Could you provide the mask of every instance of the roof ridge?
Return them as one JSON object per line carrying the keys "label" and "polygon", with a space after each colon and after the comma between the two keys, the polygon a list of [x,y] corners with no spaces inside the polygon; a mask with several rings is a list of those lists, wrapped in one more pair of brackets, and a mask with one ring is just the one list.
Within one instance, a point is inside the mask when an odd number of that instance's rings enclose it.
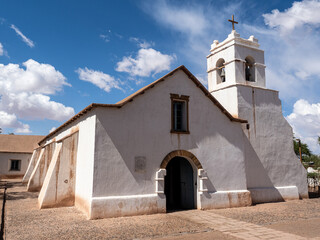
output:
{"label": "roof ridge", "polygon": [[50,133],[39,142],[39,145],[46,139],[50,137],[75,120],[89,111],[96,107],[115,107],[120,108],[129,102],[132,102],[134,98],[145,93],[148,90],[153,87],[160,82],[164,81],[170,76],[171,76],[179,70],[182,70],[187,75],[189,79],[193,81],[214,104],[232,121],[243,123],[247,123],[247,120],[242,119],[233,117],[221,104],[203,85],[184,65],[180,65],[180,66],[171,71],[162,77],[149,84],[132,94],[120,101],[114,104],[107,104],[93,103],[88,106],[78,113],[56,129]]}

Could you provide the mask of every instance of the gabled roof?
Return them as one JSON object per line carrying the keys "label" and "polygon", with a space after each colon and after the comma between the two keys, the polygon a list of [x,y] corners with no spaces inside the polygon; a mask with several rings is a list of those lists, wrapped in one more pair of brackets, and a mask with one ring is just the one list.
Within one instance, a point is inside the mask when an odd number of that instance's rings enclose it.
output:
{"label": "gabled roof", "polygon": [[38,142],[45,136],[37,135],[12,135],[0,134],[0,152],[21,153],[32,153],[35,148],[39,147]]}
{"label": "gabled roof", "polygon": [[242,123],[247,123],[247,120],[242,119],[233,117],[218,101],[217,99],[212,96],[212,95],[201,83],[183,64],[172,71],[155,81],[144,87],[120,101],[115,104],[103,104],[93,103],[91,104],[74,116],[59,127],[49,134],[39,142],[39,145],[47,139],[55,134],[63,128],[68,125],[74,121],[94,108],[99,107],[111,107],[120,108],[129,102],[133,102],[134,98],[145,93],[148,90],[152,88],[159,83],[165,81],[169,77],[176,73],[177,71],[181,70],[187,75],[189,79],[193,81],[198,88],[220,109],[222,113],[223,113],[232,121]]}

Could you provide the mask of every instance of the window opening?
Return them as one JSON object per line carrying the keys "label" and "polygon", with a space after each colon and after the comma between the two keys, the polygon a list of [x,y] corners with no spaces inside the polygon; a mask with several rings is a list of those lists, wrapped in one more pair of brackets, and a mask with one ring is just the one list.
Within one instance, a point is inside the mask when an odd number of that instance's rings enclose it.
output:
{"label": "window opening", "polygon": [[10,169],[10,171],[20,171],[21,167],[21,160],[11,160]]}
{"label": "window opening", "polygon": [[254,60],[249,57],[248,56],[245,60],[245,77],[246,81],[254,82],[255,80],[255,73],[254,64]]}
{"label": "window opening", "polygon": [[171,132],[176,133],[189,133],[188,124],[188,103],[189,97],[183,95],[179,96],[178,94],[171,94],[172,106],[172,123]]}
{"label": "window opening", "polygon": [[226,80],[225,63],[224,59],[219,59],[217,62],[216,66],[217,70],[217,84],[227,81]]}

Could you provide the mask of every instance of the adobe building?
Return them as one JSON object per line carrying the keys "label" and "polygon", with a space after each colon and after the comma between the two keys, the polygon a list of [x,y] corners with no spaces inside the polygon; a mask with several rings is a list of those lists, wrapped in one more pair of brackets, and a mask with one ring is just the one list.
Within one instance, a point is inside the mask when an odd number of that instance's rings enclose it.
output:
{"label": "adobe building", "polygon": [[23,177],[26,172],[28,166],[32,155],[35,148],[39,147],[38,142],[45,136],[29,135],[12,135],[0,134],[0,178],[16,178]]}
{"label": "adobe building", "polygon": [[248,206],[257,203],[307,198],[308,194],[306,178],[306,171],[294,153],[292,142],[293,136],[292,129],[283,116],[278,92],[266,88],[264,53],[259,47],[258,40],[252,36],[248,39],[241,38],[234,29],[224,42],[213,41],[208,59],[208,91],[183,65],[116,104],[91,104],[40,141],[41,148],[37,148],[24,179],[28,184],[28,191],[40,191],[38,200],[40,208],[74,205],[85,213],[89,219],[156,213],[179,209],[205,209]]}

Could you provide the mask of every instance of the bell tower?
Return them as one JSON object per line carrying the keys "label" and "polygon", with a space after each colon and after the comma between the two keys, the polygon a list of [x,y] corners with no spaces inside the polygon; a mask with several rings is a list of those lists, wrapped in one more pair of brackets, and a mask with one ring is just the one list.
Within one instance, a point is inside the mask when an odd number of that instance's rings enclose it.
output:
{"label": "bell tower", "polygon": [[[307,186],[305,182],[306,171],[297,158],[293,150],[292,142],[293,136],[292,129],[283,116],[281,102],[277,91],[266,88],[266,83],[264,59],[264,51],[259,48],[258,40],[252,36],[247,39],[241,38],[239,34],[234,30],[234,20],[232,17],[233,30],[224,41],[219,43],[216,39],[211,46],[210,54],[207,57],[208,86],[211,94],[224,106],[226,110],[235,117],[247,120],[248,124],[242,124],[244,135],[244,140],[242,143],[245,149],[245,161],[247,188],[251,193],[252,201],[255,203],[260,202],[277,201],[288,198],[302,198],[307,197]],[[266,189],[269,189],[266,195]]]}
{"label": "bell tower", "polygon": [[207,57],[208,86],[210,92],[233,85],[238,84],[255,86],[264,88],[266,87],[265,76],[264,51],[259,48],[258,39],[254,38],[254,36],[250,36],[249,39],[244,39],[234,30],[232,30],[227,39],[220,43],[216,39],[211,46],[210,54]]}
{"label": "bell tower", "polygon": [[233,30],[223,42],[219,43],[219,40],[214,40],[209,54],[207,58],[208,88],[211,94],[235,117],[239,117],[242,115],[239,111],[239,105],[238,98],[240,93],[239,86],[256,87],[262,89],[266,89],[265,69],[264,58],[264,51],[259,48],[258,39],[251,35],[248,39],[241,38],[234,28],[234,24],[237,23],[232,15],[232,20],[228,20],[232,23]]}

